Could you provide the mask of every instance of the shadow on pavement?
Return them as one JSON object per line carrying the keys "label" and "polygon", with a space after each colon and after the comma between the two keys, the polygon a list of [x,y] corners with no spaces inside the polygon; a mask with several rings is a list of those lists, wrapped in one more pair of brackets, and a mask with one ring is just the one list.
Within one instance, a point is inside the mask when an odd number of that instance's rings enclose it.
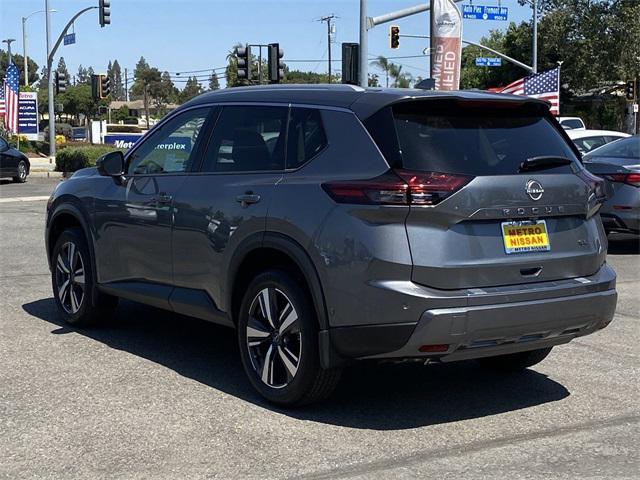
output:
{"label": "shadow on pavement", "polygon": [[487,416],[561,400],[570,394],[565,387],[544,375],[531,370],[518,374],[495,374],[484,371],[471,362],[429,366],[364,364],[348,368],[336,392],[324,403],[288,410],[274,407],[264,402],[253,390],[246,379],[239,359],[234,330],[127,301],[121,301],[114,320],[110,325],[91,329],[74,329],[67,327],[57,313],[53,297],[25,304],[23,308],[27,313],[54,325],[53,334],[75,332],[119,350],[125,351],[167,367],[184,376],[265,408],[298,419],[355,428],[381,430],[407,429]]}
{"label": "shadow on pavement", "polygon": [[636,255],[640,254],[640,236],[626,235],[621,234],[617,235],[612,235],[608,236],[609,243],[608,250],[608,254],[619,255]]}

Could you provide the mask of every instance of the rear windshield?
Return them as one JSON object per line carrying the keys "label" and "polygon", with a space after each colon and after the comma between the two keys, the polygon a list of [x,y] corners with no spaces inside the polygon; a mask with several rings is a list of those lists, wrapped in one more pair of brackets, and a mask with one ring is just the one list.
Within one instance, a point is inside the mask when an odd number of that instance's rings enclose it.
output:
{"label": "rear windshield", "polygon": [[618,140],[601,147],[589,154],[586,158],[591,159],[595,159],[598,157],[616,157],[636,160],[640,159],[640,137],[636,136]]}
{"label": "rear windshield", "polygon": [[[549,120],[538,111],[509,108],[433,108],[426,102],[414,102],[393,106],[393,116],[402,159],[402,167],[406,169],[478,176],[517,174],[521,163],[529,158],[539,156],[555,156],[568,158],[577,162],[573,151]],[[570,164],[544,169],[545,173],[568,173],[572,171]]]}
{"label": "rear windshield", "polygon": [[562,126],[566,127],[570,129],[577,129],[584,128],[584,125],[581,120],[577,119],[565,119],[560,122]]}

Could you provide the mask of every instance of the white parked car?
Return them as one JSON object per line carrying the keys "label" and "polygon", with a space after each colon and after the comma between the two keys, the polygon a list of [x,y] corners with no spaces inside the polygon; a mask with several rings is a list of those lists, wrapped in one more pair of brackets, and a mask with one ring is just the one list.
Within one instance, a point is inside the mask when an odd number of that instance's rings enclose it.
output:
{"label": "white parked car", "polygon": [[583,129],[581,130],[567,130],[566,132],[569,137],[574,143],[581,153],[585,154],[596,148],[621,138],[625,138],[630,136],[629,134],[621,132],[604,130],[589,130]]}
{"label": "white parked car", "polygon": [[558,117],[557,119],[561,126],[566,130],[585,130],[586,126],[583,120],[579,117]]}

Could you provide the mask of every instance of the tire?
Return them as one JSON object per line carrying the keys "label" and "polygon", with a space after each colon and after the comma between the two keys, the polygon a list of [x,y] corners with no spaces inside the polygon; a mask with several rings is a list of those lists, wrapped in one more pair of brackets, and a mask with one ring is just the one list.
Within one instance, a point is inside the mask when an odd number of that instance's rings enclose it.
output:
{"label": "tire", "polygon": [[318,337],[318,326],[315,309],[308,293],[293,276],[283,271],[270,270],[256,276],[250,284],[242,300],[239,314],[237,331],[242,364],[252,386],[267,400],[280,406],[298,406],[323,400],[331,394],[340,379],[341,369],[323,369],[320,364]]}
{"label": "tire", "polygon": [[13,178],[13,182],[16,183],[25,183],[27,178],[28,172],[27,166],[25,162],[21,160],[18,165],[18,170],[17,175]]}
{"label": "tire", "polygon": [[553,348],[551,347],[546,348],[510,354],[477,359],[477,362],[484,367],[496,371],[511,372],[515,372],[524,370],[539,363],[547,357]]}
{"label": "tire", "polygon": [[81,229],[77,228],[71,228],[64,231],[57,240],[52,252],[51,262],[52,268],[52,287],[56,304],[59,312],[67,323],[75,327],[82,327],[94,325],[106,320],[111,317],[117,305],[118,298],[99,292],[95,287],[95,275],[88,248],[86,239]]}

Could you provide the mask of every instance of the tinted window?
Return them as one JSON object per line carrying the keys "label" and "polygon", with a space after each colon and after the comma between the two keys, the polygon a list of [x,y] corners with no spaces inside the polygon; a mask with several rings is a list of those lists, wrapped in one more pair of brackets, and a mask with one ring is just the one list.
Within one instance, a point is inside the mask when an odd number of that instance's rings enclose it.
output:
{"label": "tinted window", "polygon": [[149,138],[141,140],[141,145],[129,159],[129,165],[128,172],[136,174],[155,174],[185,172],[189,170],[194,160],[194,155],[201,130],[211,110],[207,108],[191,110],[178,115],[164,124],[160,129],[155,131]]}
{"label": "tinted window", "polygon": [[640,157],[640,137],[634,136],[612,142],[594,151],[588,158],[603,157],[615,157],[637,159]]}
{"label": "tinted window", "polygon": [[216,123],[203,166],[202,170],[206,172],[237,172],[279,170],[284,169],[285,134],[287,122],[288,107],[229,106],[224,107]]}
{"label": "tinted window", "polygon": [[[570,147],[549,120],[534,110],[510,108],[498,108],[458,107],[444,108],[432,107],[426,102],[404,103],[393,108],[395,123],[402,159],[402,165],[405,169],[470,175],[474,176],[516,174],[522,162],[529,158],[539,156],[561,156],[577,161]],[[571,172],[569,165],[544,170],[548,173]]]}
{"label": "tinted window", "polygon": [[573,141],[582,153],[586,153],[590,151],[607,143],[605,136],[593,136],[595,137],[590,137],[575,139]]}
{"label": "tinted window", "polygon": [[315,109],[295,108],[292,111],[288,135],[287,168],[297,168],[305,163],[322,150],[327,144],[326,136],[323,128],[320,111]]}
{"label": "tinted window", "polygon": [[575,119],[570,119],[566,120],[561,120],[561,125],[570,129],[575,129],[584,128],[584,125],[581,120]]}

